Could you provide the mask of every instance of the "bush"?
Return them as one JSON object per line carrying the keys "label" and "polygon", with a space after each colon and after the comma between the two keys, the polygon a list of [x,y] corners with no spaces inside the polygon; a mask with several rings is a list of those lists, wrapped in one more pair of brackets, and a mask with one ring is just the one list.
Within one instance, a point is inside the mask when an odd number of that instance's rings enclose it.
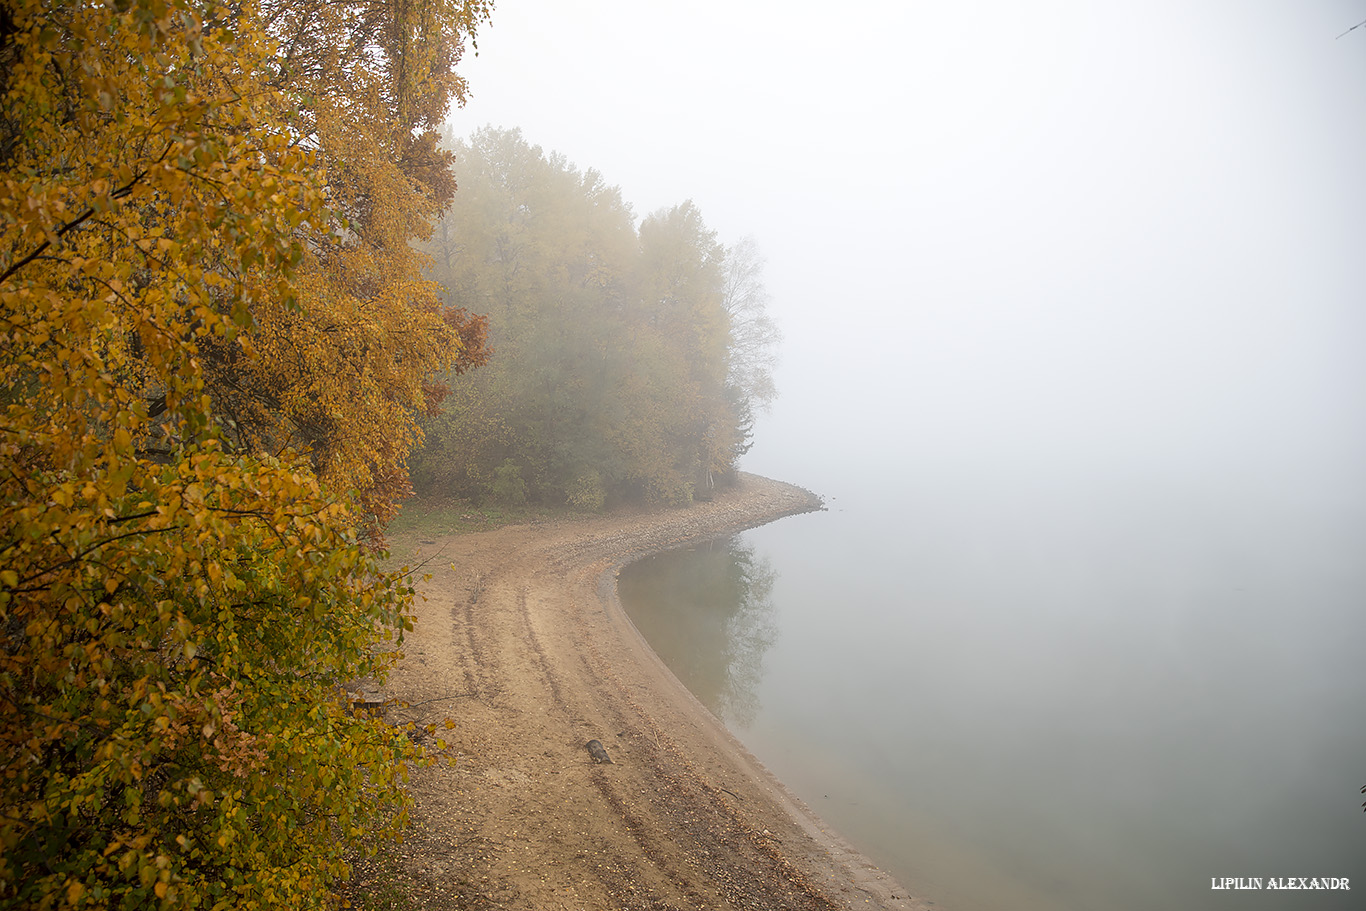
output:
{"label": "bush", "polygon": [[602,510],[606,499],[606,495],[600,474],[595,470],[575,478],[566,488],[568,504],[575,509],[592,512],[598,512]]}
{"label": "bush", "polygon": [[506,459],[494,472],[494,479],[490,486],[490,494],[495,501],[505,505],[523,505],[526,501],[527,486],[522,477],[520,468],[512,459]]}

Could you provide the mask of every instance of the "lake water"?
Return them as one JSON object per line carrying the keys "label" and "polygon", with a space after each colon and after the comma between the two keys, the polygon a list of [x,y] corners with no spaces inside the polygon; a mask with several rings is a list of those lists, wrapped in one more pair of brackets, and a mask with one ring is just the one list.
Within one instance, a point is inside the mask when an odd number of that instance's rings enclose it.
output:
{"label": "lake water", "polygon": [[[1366,822],[1360,790],[1366,782],[1366,514],[1361,497],[1276,497],[1119,484],[1001,485],[940,481],[894,490],[838,490],[825,512],[789,518],[735,537],[651,558],[623,570],[620,587],[626,610],[663,659],[764,763],[833,826],[916,893],[954,911],[1137,911],[1141,909],[1341,909],[1366,907]],[[1349,892],[1213,890],[1211,878],[1347,877]]]}

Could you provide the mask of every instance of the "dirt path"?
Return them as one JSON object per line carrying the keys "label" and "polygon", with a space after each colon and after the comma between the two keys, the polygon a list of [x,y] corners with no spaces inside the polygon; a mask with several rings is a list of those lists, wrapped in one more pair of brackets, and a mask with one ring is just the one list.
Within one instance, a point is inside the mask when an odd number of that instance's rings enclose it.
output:
{"label": "dirt path", "polygon": [[[405,865],[431,907],[535,909],[751,909],[928,908],[836,838],[754,760],[676,680],[642,642],[616,602],[615,569],[647,553],[819,508],[819,499],[798,488],[746,474],[738,488],[690,509],[631,513],[520,526],[429,541],[394,541],[395,558],[433,557],[404,663],[387,690],[412,704],[405,715],[422,723],[452,718],[457,727],[443,733],[458,763],[419,772],[417,826],[403,849]],[[585,744],[600,740],[612,762],[595,764]]]}

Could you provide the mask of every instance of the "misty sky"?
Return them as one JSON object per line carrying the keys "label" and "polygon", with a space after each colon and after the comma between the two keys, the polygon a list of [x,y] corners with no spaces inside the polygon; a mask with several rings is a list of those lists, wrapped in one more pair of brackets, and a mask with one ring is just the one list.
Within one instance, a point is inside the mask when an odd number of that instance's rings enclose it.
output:
{"label": "misty sky", "polygon": [[521,128],[528,140],[601,172],[641,214],[691,198],[726,243],[753,233],[768,257],[767,284],[786,337],[778,401],[744,467],[819,488],[853,461],[931,471],[998,467],[1279,487],[1361,485],[1366,433],[1362,250],[1366,217],[1366,28],[1336,37],[1366,16],[1366,3],[1323,0],[1158,0],[1154,2],[797,2],[713,0],[668,4],[621,0],[503,0],[463,68],[474,97],[452,120],[461,134],[485,125]]}

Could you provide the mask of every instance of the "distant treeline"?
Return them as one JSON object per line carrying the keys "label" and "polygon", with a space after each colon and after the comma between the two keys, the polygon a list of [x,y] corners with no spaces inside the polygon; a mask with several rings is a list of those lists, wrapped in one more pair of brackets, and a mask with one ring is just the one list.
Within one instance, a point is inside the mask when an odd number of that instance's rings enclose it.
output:
{"label": "distant treeline", "polygon": [[618,191],[593,170],[583,171],[527,142],[518,130],[484,129],[465,141],[447,137],[459,190],[428,245],[432,273],[451,307],[487,316],[492,354],[486,366],[444,384],[452,390],[425,425],[425,443],[409,463],[419,493],[517,502],[529,500],[595,510],[619,498],[678,504],[705,497],[731,474],[749,444],[754,413],[775,395],[771,372],[778,332],[766,313],[761,261],[751,240],[725,248],[690,201],[637,219]]}

